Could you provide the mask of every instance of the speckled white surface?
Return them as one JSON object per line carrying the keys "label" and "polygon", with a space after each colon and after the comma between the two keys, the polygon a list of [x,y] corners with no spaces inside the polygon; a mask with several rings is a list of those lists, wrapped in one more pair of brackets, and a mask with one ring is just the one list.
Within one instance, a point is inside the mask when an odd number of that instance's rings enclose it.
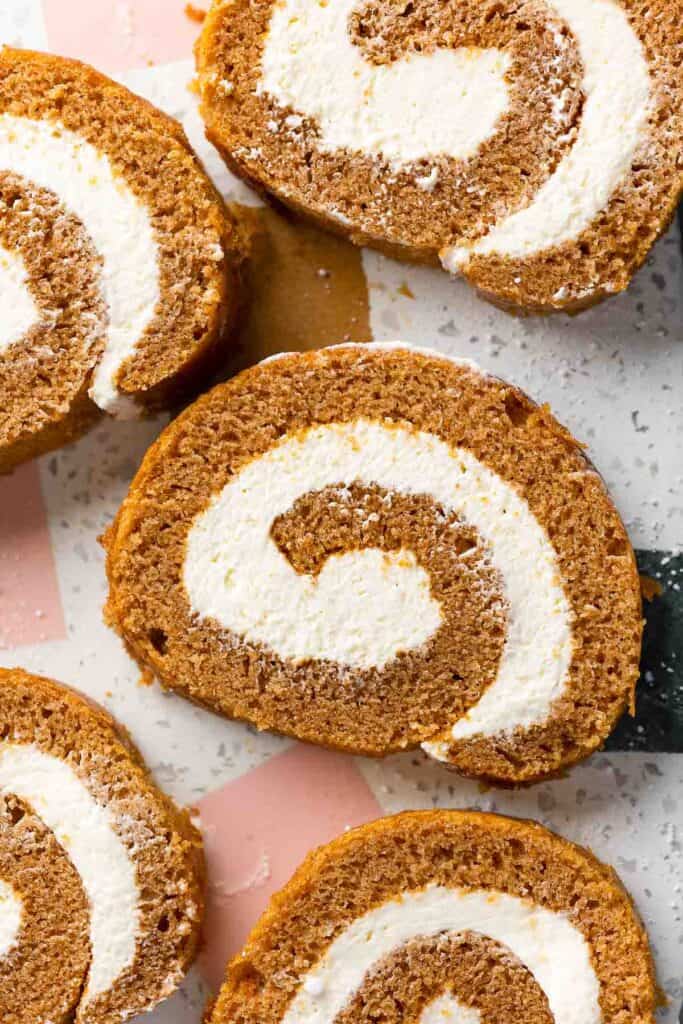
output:
{"label": "speckled white surface", "polygon": [[18,2],[14,0],[3,0],[0,10],[0,43],[8,45],[38,49],[45,49],[47,45],[47,35],[40,0],[22,0]]}
{"label": "speckled white surface", "polygon": [[[377,339],[401,337],[452,354],[476,359],[483,367],[513,380],[540,400],[547,401],[575,435],[589,443],[591,456],[611,487],[637,546],[680,550],[683,545],[682,475],[683,471],[683,274],[677,233],[673,230],[658,246],[629,292],[576,319],[517,321],[481,302],[467,287],[436,271],[396,264],[367,251],[363,258],[370,286],[372,327]],[[139,686],[137,669],[100,618],[105,589],[102,551],[96,539],[114,515],[144,451],[164,423],[102,425],[73,447],[41,459],[40,470],[68,635],[66,640],[0,651],[0,665],[18,664],[66,680],[105,703],[132,731],[159,782],[177,799],[189,802],[268,759],[287,745],[285,741],[215,717],[153,687]],[[661,983],[673,1001],[660,1020],[674,1024],[683,995],[683,756],[624,753],[597,756],[563,779],[518,793],[485,791],[415,753],[357,764],[387,813],[406,808],[470,806],[533,817],[571,839],[586,844],[621,872],[651,933]],[[184,62],[127,73],[123,80],[181,119],[223,193],[245,202],[246,188],[233,180],[204,139],[192,94],[186,89],[192,63]],[[0,7],[0,40],[39,46],[45,43],[37,3],[7,0]],[[206,995],[194,971],[178,995],[145,1019],[151,1024],[198,1024]]]}

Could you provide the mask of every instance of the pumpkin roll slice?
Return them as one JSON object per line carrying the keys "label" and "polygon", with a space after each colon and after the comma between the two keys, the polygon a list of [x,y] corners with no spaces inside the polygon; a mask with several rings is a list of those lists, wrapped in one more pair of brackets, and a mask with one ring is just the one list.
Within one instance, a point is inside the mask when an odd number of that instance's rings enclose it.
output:
{"label": "pumpkin roll slice", "polygon": [[310,855],[260,919],[241,953],[228,965],[226,981],[208,1017],[209,1024],[347,1024],[379,1020],[386,1024],[497,1024],[501,1021],[547,1024],[653,1024],[656,1000],[654,973],[647,935],[616,875],[587,852],[531,822],[473,812],[435,811],[406,813],[357,828]]}
{"label": "pumpkin roll slice", "polygon": [[683,39],[683,2],[677,0],[495,0],[413,0],[408,6],[383,0],[260,0],[214,0],[196,50],[203,111],[208,135],[237,174],[325,226],[398,257],[442,263],[452,273],[461,274],[492,302],[524,312],[576,311],[624,288],[672,217],[683,188],[683,90],[679,54]]}
{"label": "pumpkin roll slice", "polygon": [[557,772],[598,748],[630,701],[637,678],[641,636],[640,590],[633,550],[602,481],[570,434],[516,388],[465,363],[399,344],[345,345],[267,360],[208,393],[180,416],[150,449],[105,540],[110,591],[106,614],[137,659],[168,686],[220,713],[330,747],[375,756],[423,744],[431,754],[470,775],[508,783],[533,781]]}
{"label": "pumpkin roll slice", "polygon": [[74,438],[102,411],[126,417],[169,405],[209,372],[234,320],[239,289],[236,232],[220,198],[190,148],[179,125],[141,99],[83,64],[57,57],[6,48],[0,51],[0,332],[0,471]]}
{"label": "pumpkin roll slice", "polygon": [[204,869],[200,837],[187,816],[157,789],[126,733],[103,710],[64,686],[19,670],[0,670],[0,1016],[8,1024],[35,1024],[36,1020],[59,1024],[114,1024],[152,1007],[176,988],[195,955],[203,906]]}

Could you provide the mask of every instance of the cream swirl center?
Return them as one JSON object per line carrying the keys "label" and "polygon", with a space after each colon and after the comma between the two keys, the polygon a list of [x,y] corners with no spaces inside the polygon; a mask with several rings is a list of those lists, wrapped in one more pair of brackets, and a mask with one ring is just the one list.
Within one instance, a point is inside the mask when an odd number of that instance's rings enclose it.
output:
{"label": "cream swirl center", "polygon": [[[257,92],[316,121],[322,151],[346,150],[389,160],[396,168],[442,155],[461,160],[474,158],[510,106],[506,76],[511,67],[510,56],[504,49],[436,48],[427,53],[411,52],[391,63],[376,65],[367,60],[349,34],[349,19],[359,0],[334,0],[328,4],[305,0],[283,0],[275,4],[266,35]],[[576,40],[584,69],[582,85],[584,103],[576,139],[534,197],[521,208],[508,211],[480,239],[462,244],[456,240],[441,252],[444,268],[456,273],[472,256],[497,254],[523,258],[577,238],[595,220],[630,171],[639,145],[643,143],[652,106],[653,89],[644,48],[630,23],[627,11],[617,0],[546,0],[549,19],[563,21]]]}
{"label": "cream swirl center", "polygon": [[495,681],[454,729],[454,736],[499,732],[543,720],[564,688],[572,651],[571,611],[562,585],[555,553],[545,530],[517,490],[466,449],[453,448],[437,436],[403,424],[359,418],[354,421],[321,425],[288,435],[240,469],[194,520],[188,535],[182,576],[192,609],[200,618],[214,620],[227,630],[292,661],[323,659],[360,669],[381,668],[399,653],[421,647],[443,622],[439,603],[431,596],[428,578],[409,550],[389,556],[373,548],[330,557],[317,576],[298,574],[273,541],[270,530],[275,519],[287,512],[301,495],[345,484],[375,485],[389,492],[429,496],[448,513],[454,513],[477,530],[502,581],[508,606],[508,630]]}
{"label": "cream swirl center", "polygon": [[425,1007],[420,1016],[419,1024],[480,1024],[482,1014],[474,1007],[468,1006],[460,1002],[451,992],[442,995],[433,1000]]}
{"label": "cream swirl center", "polygon": [[457,49],[439,48],[428,54],[412,53],[390,64],[374,65],[367,60],[349,36],[348,21],[359,0],[335,0],[326,4],[302,0],[287,0],[275,4],[266,37],[257,92],[270,94],[277,102],[317,121],[322,148],[329,151],[344,148],[385,158],[399,165],[442,153],[461,160],[474,155],[482,143],[493,134],[496,124],[509,105],[505,76],[510,64],[508,55],[495,49],[464,47]]}

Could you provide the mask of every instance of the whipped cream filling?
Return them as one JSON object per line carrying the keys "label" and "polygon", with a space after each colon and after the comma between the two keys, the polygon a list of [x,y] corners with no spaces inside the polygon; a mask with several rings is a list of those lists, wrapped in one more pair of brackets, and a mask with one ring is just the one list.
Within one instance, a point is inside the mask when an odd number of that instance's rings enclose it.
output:
{"label": "whipped cream filling", "polygon": [[[502,580],[508,607],[508,630],[496,678],[480,700],[452,729],[457,738],[484,732],[492,734],[544,720],[564,687],[572,651],[571,611],[562,586],[556,556],[546,532],[516,490],[465,449],[454,449],[432,434],[390,421],[359,420],[320,426],[283,437],[275,446],[243,467],[196,518],[188,535],[182,575],[192,610],[200,617],[217,620],[223,627],[290,660],[326,659],[357,668],[380,668],[401,651],[414,649],[428,640],[442,623],[440,604],[430,595],[428,578],[407,550],[391,557],[373,548],[330,557],[317,577],[297,573],[269,536],[273,520],[290,509],[299,496],[331,486],[356,482],[400,493],[429,495],[449,513],[454,512],[477,529]],[[442,748],[432,745],[428,751],[439,757]]]}
{"label": "whipped cream filling", "polygon": [[17,174],[54,193],[69,212],[75,214],[85,227],[102,261],[101,280],[109,317],[104,352],[94,373],[90,394],[94,402],[105,411],[121,416],[135,415],[135,403],[117,391],[114,381],[121,366],[135,351],[138,342],[153,318],[160,296],[158,248],[148,210],[132,191],[121,175],[114,171],[107,156],[81,137],[56,122],[34,120],[5,113],[0,116],[0,168]]}
{"label": "whipped cream filling", "polygon": [[652,87],[644,48],[631,26],[625,9],[613,0],[545,0],[550,9],[567,24],[577,41],[584,68],[583,89],[585,97],[577,138],[552,175],[541,187],[529,205],[504,218],[480,239],[467,246],[458,245],[442,250],[441,259],[445,269],[455,273],[473,256],[496,254],[517,258],[527,257],[576,238],[591,225],[629,172],[638,147],[645,137],[652,99]]}
{"label": "whipped cream filling", "polygon": [[24,261],[19,253],[0,245],[0,355],[21,338],[40,320],[40,314],[30,290],[28,274]]}
{"label": "whipped cream filling", "polygon": [[[530,900],[491,890],[468,890],[432,885],[425,889],[406,893],[373,909],[350,924],[331,944],[321,959],[305,976],[307,984],[301,984],[282,1019],[282,1024],[332,1024],[339,1013],[358,990],[370,969],[411,939],[472,931],[490,938],[508,948],[533,975],[546,996],[555,1024],[600,1024],[599,983],[592,965],[589,947],[583,935],[566,915],[535,904]],[[450,1017],[460,1024],[475,1024],[459,1007],[460,1016]],[[437,1024],[436,1019],[427,1017],[427,1024]]]}
{"label": "whipped cream filling", "polygon": [[11,885],[0,879],[0,959],[7,955],[16,945],[22,925],[23,911],[23,906],[21,898]]}
{"label": "whipped cream filling", "polygon": [[87,1003],[110,988],[122,971],[132,963],[135,956],[140,914],[136,869],[125,845],[114,829],[110,811],[98,803],[67,762],[42,751],[33,744],[0,743],[0,790],[12,793],[26,801],[51,831],[67,853],[79,874],[90,904],[91,963],[83,1002]]}
{"label": "whipped cream filling", "polygon": [[482,1014],[474,1007],[468,1006],[460,1002],[450,993],[445,993],[431,1001],[423,1010],[419,1019],[419,1024],[480,1024]]}
{"label": "whipped cream filling", "polygon": [[505,75],[510,65],[510,56],[495,48],[438,48],[428,54],[411,53],[390,64],[376,65],[367,60],[349,36],[349,16],[359,5],[358,0],[335,0],[329,4],[308,0],[285,0],[274,5],[265,40],[257,94],[268,94],[277,102],[315,120],[319,128],[321,149],[331,151],[343,148],[385,158],[398,166],[442,154],[461,160],[472,156],[492,133],[510,103]]}

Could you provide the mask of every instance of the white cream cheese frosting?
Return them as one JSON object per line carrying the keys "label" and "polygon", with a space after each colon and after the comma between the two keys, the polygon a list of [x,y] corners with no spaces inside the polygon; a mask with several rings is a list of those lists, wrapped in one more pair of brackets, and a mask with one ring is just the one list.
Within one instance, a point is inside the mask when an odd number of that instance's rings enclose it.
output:
{"label": "white cream cheese frosting", "polygon": [[[360,987],[369,970],[412,939],[472,931],[487,937],[504,946],[530,971],[547,998],[555,1024],[601,1024],[602,1018],[599,1001],[599,984],[585,937],[564,913],[552,911],[529,900],[490,890],[469,890],[432,885],[425,889],[406,893],[371,910],[351,923],[331,944],[321,959],[304,977],[309,984],[301,985],[282,1018],[282,1024],[331,1024]],[[453,1018],[459,1024],[475,1024],[461,1013]],[[435,1018],[423,1018],[423,1024],[436,1024]]]}
{"label": "white cream cheese frosting", "polygon": [[291,509],[298,497],[333,485],[374,484],[391,492],[429,495],[449,513],[455,513],[477,529],[501,578],[508,605],[508,630],[496,678],[481,699],[453,729],[454,736],[493,734],[544,720],[565,684],[572,653],[571,611],[562,585],[555,552],[545,531],[517,491],[465,449],[453,449],[437,436],[399,423],[360,418],[355,421],[318,426],[286,437],[242,468],[195,519],[188,536],[182,576],[193,612],[252,642],[263,644],[287,660],[326,659],[357,668],[380,668],[399,652],[414,649],[429,640],[442,621],[440,605],[430,594],[428,578],[409,551],[392,557],[373,548],[330,557],[317,577],[297,573],[269,536],[274,519]]}
{"label": "white cream cheese frosting", "polygon": [[19,253],[0,245],[0,355],[16,342],[20,340],[40,319],[39,311],[31,293],[28,274],[24,261]]}
{"label": "white cream cheese frosting", "polygon": [[468,1006],[460,1002],[452,993],[448,992],[431,1001],[423,1010],[420,1015],[418,1024],[480,1024],[482,1014],[474,1007]]}
{"label": "white cream cheese frosting", "polygon": [[585,98],[577,138],[556,169],[527,206],[502,219],[483,237],[469,246],[453,246],[442,251],[441,259],[445,269],[456,273],[472,256],[496,254],[516,258],[524,258],[574,239],[590,226],[629,172],[637,150],[645,136],[652,100],[652,86],[643,46],[630,24],[626,10],[613,0],[545,0],[550,10],[565,21],[577,41],[584,67],[583,88]]}
{"label": "white cream cheese frosting", "polygon": [[135,956],[140,914],[136,868],[124,843],[114,829],[110,811],[98,802],[67,763],[42,751],[33,744],[0,743],[0,790],[14,794],[27,802],[63,847],[79,874],[90,904],[91,963],[83,1003],[87,1003],[110,988],[122,971],[131,964]]}
{"label": "white cream cheese frosting", "polygon": [[0,959],[6,956],[16,945],[22,927],[23,911],[23,904],[19,894],[6,882],[0,879]]}
{"label": "white cream cheese frosting", "polygon": [[439,48],[428,54],[412,53],[390,64],[376,65],[368,61],[350,38],[348,21],[359,0],[336,0],[326,4],[305,0],[285,0],[275,4],[265,39],[257,94],[267,93],[282,106],[314,119],[319,127],[321,149],[329,151],[344,148],[384,158],[398,166],[442,154],[461,160],[472,156],[493,133],[499,119],[508,107],[509,99],[505,75],[511,62],[508,55],[496,49],[460,48]]}
{"label": "white cream cheese frosting", "polygon": [[56,122],[40,121],[5,113],[0,116],[0,169],[13,172],[56,195],[67,210],[76,215],[85,227],[102,262],[101,275],[103,295],[109,312],[105,348],[94,375],[90,393],[95,404],[115,415],[126,416],[135,413],[134,403],[117,392],[114,382],[120,367],[135,351],[138,342],[153,318],[160,297],[159,252],[148,210],[112,166],[107,156],[83,138]]}
{"label": "white cream cheese frosting", "polygon": [[[463,160],[475,156],[510,105],[506,77],[510,67],[509,55],[500,49],[438,48],[426,54],[411,53],[388,64],[373,65],[351,39],[348,20],[359,0],[339,0],[325,4],[304,0],[284,0],[275,4],[266,35],[257,92],[316,121],[322,151],[347,149],[374,157],[384,156],[395,168],[441,155]],[[630,24],[626,10],[614,0],[546,0],[549,15],[564,22],[576,40],[584,67],[582,87],[585,96],[576,140],[528,205],[506,215],[477,241],[445,247],[440,256],[445,269],[457,273],[472,256],[495,254],[521,259],[578,237],[602,211],[631,168],[638,146],[643,143],[652,106],[653,89],[644,48]]]}

